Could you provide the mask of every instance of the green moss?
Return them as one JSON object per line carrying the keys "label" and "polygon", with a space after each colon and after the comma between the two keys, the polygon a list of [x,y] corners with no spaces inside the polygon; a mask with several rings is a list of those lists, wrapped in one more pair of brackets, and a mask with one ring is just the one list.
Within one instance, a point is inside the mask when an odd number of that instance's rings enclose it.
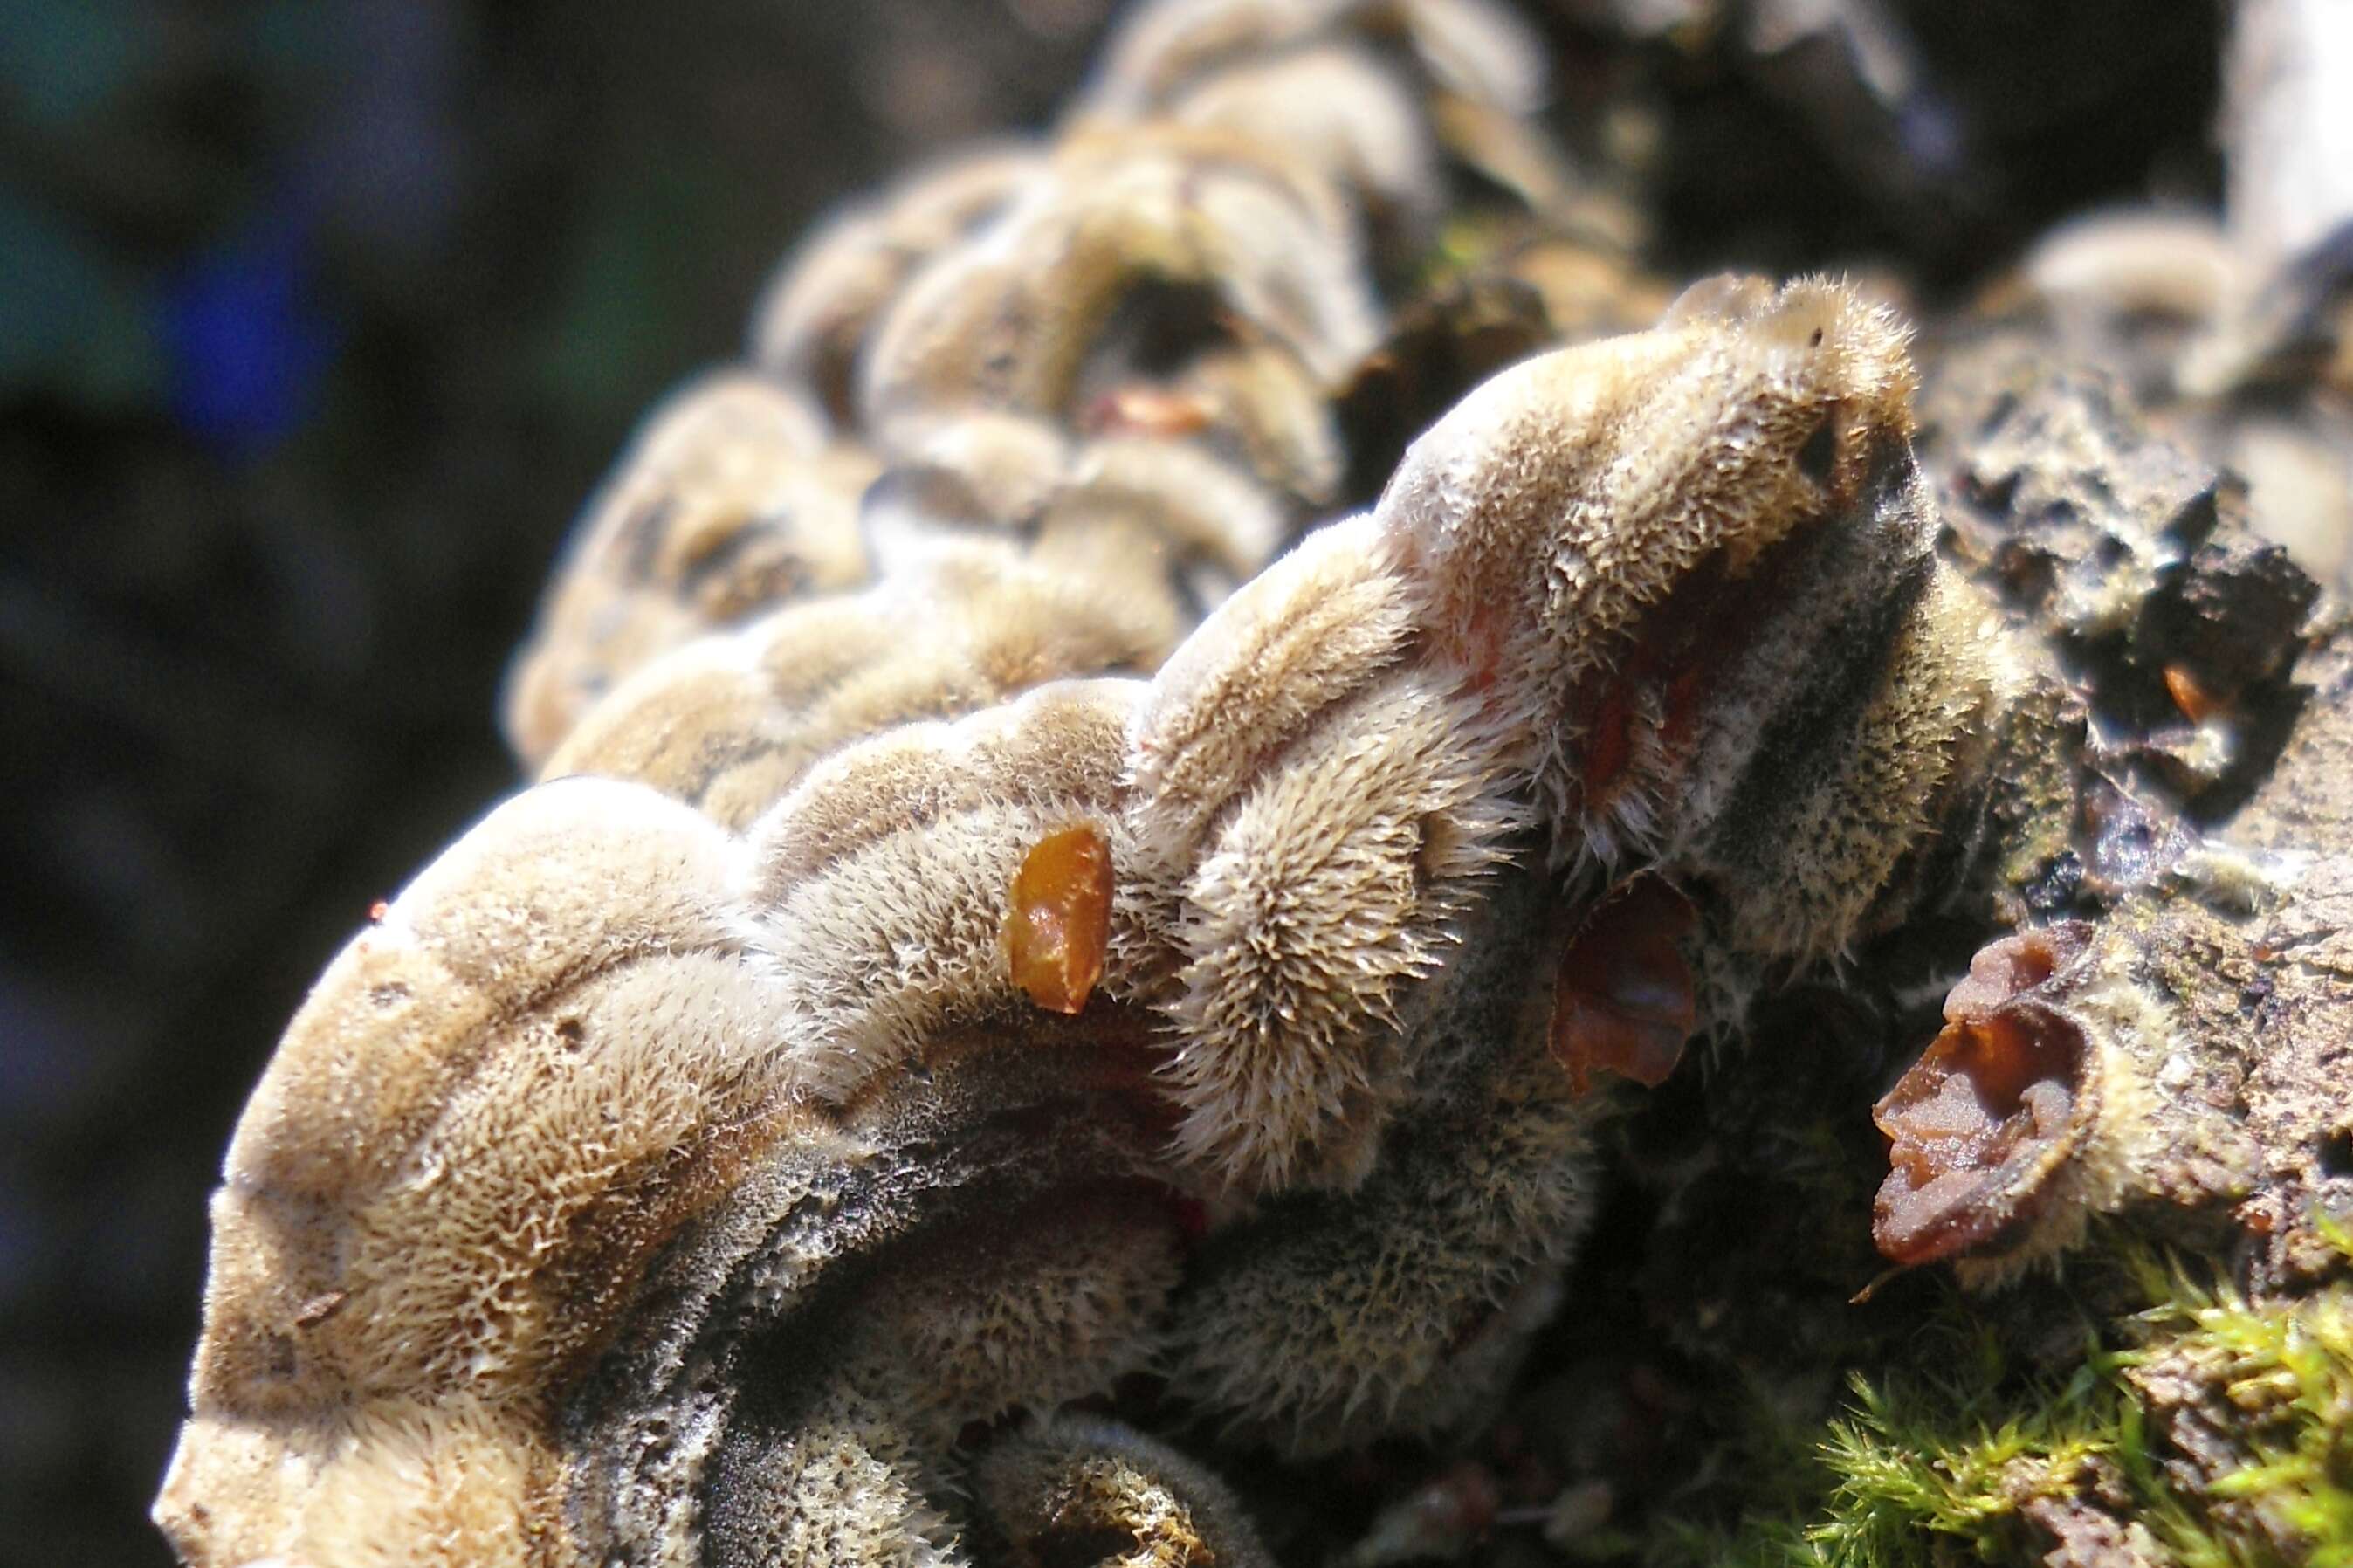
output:
{"label": "green moss", "polygon": [[[2201,1282],[2177,1263],[2163,1270],[2161,1303],[2137,1319],[2147,1342],[2123,1360],[2131,1367],[2188,1373],[2211,1390],[2246,1451],[2248,1462],[2210,1479],[2202,1492],[2212,1537],[2226,1551],[2211,1558],[2181,1553],[2190,1564],[2306,1563],[2313,1568],[2353,1568],[2353,1288],[2339,1285],[2300,1299],[2253,1303],[2222,1286]],[[2339,1250],[2353,1252],[2344,1233],[2323,1226]],[[2174,1498],[2160,1495],[2150,1501],[2171,1519]]]}
{"label": "green moss", "polygon": [[[1735,1524],[1670,1523],[1653,1530],[1643,1554],[1652,1568],[1725,1563],[1738,1568],[1941,1568],[1963,1563],[2038,1563],[2052,1542],[2027,1517],[2039,1501],[2094,1509],[2147,1531],[2147,1545],[2189,1568],[2353,1568],[2353,1287],[2340,1286],[2301,1299],[2252,1303],[2180,1262],[2122,1242],[2111,1255],[2150,1306],[2102,1330],[2073,1296],[2052,1295],[2079,1315],[2086,1346],[2082,1362],[2063,1376],[2023,1369],[1995,1314],[1950,1298],[1897,1362],[1854,1377],[1845,1410],[1797,1440],[1765,1403],[1746,1415],[1725,1462],[1754,1484]],[[2218,1426],[2246,1461],[2203,1474],[2167,1440],[2153,1388],[2211,1402]]]}
{"label": "green moss", "polygon": [[1730,1531],[1683,1532],[1662,1561],[1747,1564],[1752,1568],[1925,1568],[1958,1560],[2006,1562],[2029,1555],[2021,1510],[2039,1497],[2070,1495],[2088,1485],[2094,1468],[2133,1443],[2110,1360],[2096,1355],[2062,1385],[2021,1384],[2010,1373],[2007,1355],[1992,1335],[1979,1332],[1939,1374],[1892,1373],[1879,1380],[1852,1379],[1852,1404],[1799,1461],[1811,1471],[1817,1500],[1801,1514],[1757,1519]]}
{"label": "green moss", "polygon": [[2004,1410],[1991,1395],[1957,1395],[1951,1388],[1876,1386],[1857,1378],[1855,1410],[1831,1426],[1822,1461],[1837,1479],[1826,1500],[1828,1518],[1806,1531],[1819,1561],[1851,1568],[1911,1561],[1932,1562],[1944,1555],[1938,1536],[1989,1562],[2010,1555],[2020,1540],[2020,1510],[2036,1498],[2070,1496],[2089,1483],[2095,1461],[2112,1458],[2129,1441],[2112,1390],[2094,1363],[2047,1399]]}

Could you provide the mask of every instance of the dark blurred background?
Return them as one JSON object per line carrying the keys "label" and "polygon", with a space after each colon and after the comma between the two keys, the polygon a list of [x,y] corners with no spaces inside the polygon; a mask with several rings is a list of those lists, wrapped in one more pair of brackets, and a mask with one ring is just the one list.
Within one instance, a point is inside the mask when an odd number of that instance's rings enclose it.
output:
{"label": "dark blurred background", "polygon": [[[827,207],[944,142],[998,128],[1041,127],[1084,70],[1112,0],[577,0],[497,5],[444,0],[0,0],[0,1563],[164,1563],[143,1515],[169,1447],[199,1303],[206,1194],[242,1097],[313,973],[406,875],[516,780],[491,723],[498,679],[567,523],[641,408],[691,370],[734,353],[754,295],[790,239]],[[1852,34],[1818,29],[1848,6],[1567,1],[1535,12],[1559,72],[1562,136],[1585,154],[1630,158],[1661,269],[1887,259],[1933,292],[1968,284],[2060,212],[2150,195],[2211,201],[2218,10],[2207,0],[2009,0],[1873,6],[1912,63],[1905,93],[1876,89]]]}

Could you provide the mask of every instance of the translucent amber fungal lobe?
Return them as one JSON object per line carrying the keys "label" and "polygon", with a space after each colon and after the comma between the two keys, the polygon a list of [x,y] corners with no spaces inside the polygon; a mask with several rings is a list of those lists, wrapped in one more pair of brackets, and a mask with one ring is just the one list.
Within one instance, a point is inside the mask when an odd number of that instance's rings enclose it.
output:
{"label": "translucent amber fungal lobe", "polygon": [[1039,1007],[1071,1016],[1081,1012],[1102,973],[1109,937],[1113,880],[1109,846],[1100,830],[1082,824],[1047,835],[1029,849],[1014,879],[1004,929],[1005,946],[1012,981]]}
{"label": "translucent amber fungal lobe", "polygon": [[1694,924],[1696,912],[1689,900],[1656,876],[1637,878],[1615,890],[1588,916],[1563,950],[1556,973],[1550,1047],[1567,1070],[1577,1093],[1586,1092],[1595,1069],[1609,1070],[1651,1088],[1662,1083],[1672,1071],[1698,1019],[1694,977],[1680,946]]}
{"label": "translucent amber fungal lobe", "polygon": [[2071,922],[2006,937],[1980,951],[1945,1004],[1946,1028],[1874,1110],[1875,1123],[1891,1139],[1890,1171],[1876,1197],[1873,1234],[1881,1251],[1898,1264],[1921,1265],[1978,1249],[2003,1249],[2021,1237],[2054,1195],[2094,1116],[2098,1078],[2095,1045],[2084,1021],[2057,1003],[2091,939],[2089,924]]}

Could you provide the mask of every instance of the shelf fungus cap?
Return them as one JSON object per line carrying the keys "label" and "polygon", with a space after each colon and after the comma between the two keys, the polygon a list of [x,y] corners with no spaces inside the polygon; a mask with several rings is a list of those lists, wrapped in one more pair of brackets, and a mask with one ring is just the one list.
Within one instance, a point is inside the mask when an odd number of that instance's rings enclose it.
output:
{"label": "shelf fungus cap", "polygon": [[541,765],[606,693],[650,659],[713,630],[738,626],[792,597],[849,588],[866,577],[871,566],[858,527],[858,498],[876,475],[874,460],[854,447],[830,441],[817,415],[793,394],[744,373],[731,369],[705,375],[675,392],[650,414],[581,515],[528,640],[517,654],[502,697],[503,724],[513,752],[531,769]]}
{"label": "shelf fungus cap", "polygon": [[[1497,722],[1515,736],[1560,850],[1628,866],[1704,837],[1738,786],[1771,713],[1841,666],[1821,655],[1823,627],[1878,626],[1855,606],[1905,604],[1929,566],[1933,523],[1910,454],[1912,371],[1902,324],[1844,285],[1812,278],[1778,287],[1729,276],[1693,286],[1654,330],[1546,353],[1496,374],[1465,397],[1411,445],[1375,510],[1382,541],[1411,590],[1428,658],[1455,666]],[[1818,598],[1812,618],[1777,620],[1767,588],[1795,574]],[[1675,631],[1713,619],[1721,629],[1702,647]]]}
{"label": "shelf fungus cap", "polygon": [[531,789],[494,811],[424,870],[332,963],[292,1022],[243,1115],[216,1194],[204,1327],[191,1378],[191,1411],[155,1513],[185,1561],[200,1568],[274,1560],[329,1568],[379,1561],[386,1540],[416,1564],[519,1564],[551,1530],[560,1457],[545,1398],[596,1354],[650,1256],[756,1156],[802,1127],[775,983],[737,910],[751,867],[742,843],[691,808],[630,784],[576,779]]}
{"label": "shelf fungus cap", "polygon": [[918,267],[982,226],[1034,182],[1048,159],[1043,149],[1023,142],[996,142],[950,153],[870,199],[840,213],[797,247],[780,266],[754,312],[748,356],[763,374],[800,393],[839,432],[853,429],[856,364],[872,330]]}
{"label": "shelf fungus cap", "polygon": [[2079,921],[2017,933],[1982,948],[1945,1004],[1946,1028],[1874,1109],[1874,1121],[1890,1139],[1890,1173],[1876,1194],[1873,1239],[1887,1258],[1907,1267],[1954,1258],[1967,1284],[1997,1285],[2079,1241],[2091,1215],[2116,1207],[2126,1194],[2136,1160],[2144,1099],[2131,1058],[2116,1042],[2101,994],[2094,927]]}
{"label": "shelf fungus cap", "polygon": [[1430,89],[1459,95],[1505,112],[1525,115],[1537,110],[1546,97],[1545,49],[1526,24],[1493,0],[1159,0],[1138,9],[1113,40],[1083,109],[1099,115],[1139,116],[1164,106],[1187,87],[1241,62],[1280,54],[1316,40],[1402,37]]}

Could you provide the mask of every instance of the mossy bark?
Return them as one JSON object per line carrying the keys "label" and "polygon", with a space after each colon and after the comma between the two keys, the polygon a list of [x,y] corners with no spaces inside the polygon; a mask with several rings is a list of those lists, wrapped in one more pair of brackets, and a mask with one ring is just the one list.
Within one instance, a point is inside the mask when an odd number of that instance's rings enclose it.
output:
{"label": "mossy bark", "polygon": [[[2100,373],[2054,365],[2029,328],[1975,323],[1924,346],[1922,455],[1945,503],[1947,552],[2024,633],[2028,659],[1968,872],[1936,910],[1759,1004],[1745,1038],[1633,1104],[1619,1132],[1621,1177],[1569,1301],[1516,1396],[1504,1447],[1609,1486],[1609,1521],[1556,1521],[1555,1544],[1578,1555],[1662,1563],[2341,1563],[2353,1561],[2353,620],[2251,528],[2244,486],[2157,433]],[[2018,928],[2087,920],[2094,967],[2139,1091],[2119,1109],[2139,1127],[2129,1180],[2073,1246],[2018,1270],[1935,1264],[1889,1277],[1871,1248],[1873,1191],[1887,1170],[1872,1103],[1937,1032],[1936,1005],[1977,950]],[[1526,1543],[1497,1536],[1483,1549],[1493,1562],[1518,1562]]]}

